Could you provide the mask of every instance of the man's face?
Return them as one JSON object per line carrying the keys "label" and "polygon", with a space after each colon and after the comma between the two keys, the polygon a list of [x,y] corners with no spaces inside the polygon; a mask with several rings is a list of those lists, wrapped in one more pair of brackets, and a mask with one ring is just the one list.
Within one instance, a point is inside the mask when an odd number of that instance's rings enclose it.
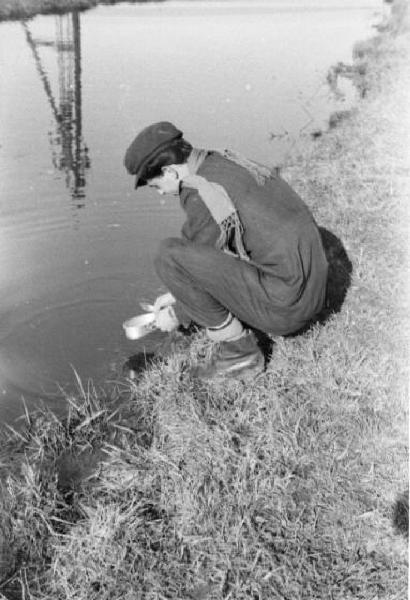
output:
{"label": "man's face", "polygon": [[179,193],[180,182],[178,174],[176,170],[171,167],[164,167],[162,170],[162,175],[154,178],[147,181],[147,185],[157,190],[159,194],[163,195],[165,194],[178,195]]}

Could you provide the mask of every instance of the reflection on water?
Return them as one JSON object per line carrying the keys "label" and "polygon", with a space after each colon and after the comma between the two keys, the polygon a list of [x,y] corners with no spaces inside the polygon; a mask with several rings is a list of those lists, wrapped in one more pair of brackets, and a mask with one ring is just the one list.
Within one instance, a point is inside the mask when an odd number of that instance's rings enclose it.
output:
{"label": "reflection on water", "polygon": [[2,304],[0,311],[0,420],[10,420],[22,412],[21,397],[31,406],[40,395],[52,406],[59,406],[57,396],[76,388],[75,373],[98,384],[121,376],[123,368],[135,374],[164,340],[157,333],[137,342],[129,342],[123,334],[122,321],[140,312],[140,300],[151,301],[164,290],[153,269],[153,261],[160,239],[178,234],[183,220],[177,199],[164,200],[150,190],[134,191],[122,165],[123,153],[137,131],[150,122],[167,119],[182,127],[188,139],[200,147],[229,147],[272,167],[281,163],[303,135],[312,135],[335,109],[347,108],[347,90],[330,89],[325,77],[331,64],[350,60],[353,43],[370,32],[373,9],[380,0],[360,0],[367,8],[346,7],[347,0],[318,0],[319,9],[299,10],[295,4],[279,1],[244,3],[227,0],[223,2],[178,2],[107,6],[88,12],[42,17],[21,23],[0,24],[0,44],[5,45],[4,83],[0,100],[8,109],[0,144],[2,218],[0,222],[0,281]]}
{"label": "reflection on water", "polygon": [[[81,43],[80,16],[78,11],[74,11],[70,14],[55,16],[56,23],[54,39],[34,38],[27,22],[22,22],[27,42],[30,48],[49,103],[55,119],[56,127],[55,131],[48,134],[52,148],[52,161],[55,168],[65,172],[65,181],[77,208],[84,207],[86,179],[86,171],[91,165],[87,147],[82,138],[81,60]],[[39,51],[40,46],[46,46],[54,48],[57,54],[58,74],[58,100],[56,101],[46,70],[43,66]]]}

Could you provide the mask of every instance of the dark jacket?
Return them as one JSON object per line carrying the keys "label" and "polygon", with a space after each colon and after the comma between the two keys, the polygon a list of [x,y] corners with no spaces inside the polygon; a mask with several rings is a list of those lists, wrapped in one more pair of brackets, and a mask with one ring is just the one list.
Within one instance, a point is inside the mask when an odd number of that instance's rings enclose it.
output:
{"label": "dark jacket", "polygon": [[[243,242],[251,262],[260,270],[260,282],[269,298],[273,310],[283,315],[285,333],[296,329],[319,312],[324,304],[328,266],[317,225],[309,209],[294,190],[279,176],[273,177],[260,186],[248,170],[212,151],[198,169],[198,174],[223,186],[235,206],[244,229]],[[181,188],[181,205],[188,218],[181,229],[183,238],[199,244],[214,245],[219,235],[219,228],[196,190],[189,188]]]}

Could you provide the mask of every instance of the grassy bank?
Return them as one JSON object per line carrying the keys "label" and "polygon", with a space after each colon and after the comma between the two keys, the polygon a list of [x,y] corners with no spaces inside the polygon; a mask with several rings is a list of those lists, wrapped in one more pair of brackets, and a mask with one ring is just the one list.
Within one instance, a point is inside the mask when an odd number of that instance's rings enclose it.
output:
{"label": "grassy bank", "polygon": [[[409,189],[409,32],[396,26],[377,36],[368,47],[364,59],[365,95],[355,114],[315,142],[307,140],[283,172],[312,208],[318,222],[342,240],[353,267],[348,292],[340,311],[301,336],[276,340],[266,373],[250,385],[239,382],[201,386],[187,376],[187,366],[195,362],[205,343],[200,334],[190,340],[176,337],[168,356],[152,365],[139,381],[119,383],[116,390],[104,393],[79,386],[78,396],[70,398],[70,416],[64,423],[45,411],[27,419],[26,431],[9,435],[0,446],[0,591],[8,597],[40,599],[113,600],[249,600],[326,600],[373,599],[400,600],[407,597],[407,540],[398,498],[407,488],[407,420],[409,345],[408,297],[408,212],[405,204]],[[334,256],[334,264],[343,266],[339,256]]]}
{"label": "grassy bank", "polygon": [[[39,14],[59,14],[69,12],[75,10],[86,10],[101,4],[115,4],[125,0],[2,0],[0,4],[0,21],[5,20],[14,20],[27,19],[35,16]],[[128,0],[129,3],[144,3],[152,1],[162,1],[160,0]]]}

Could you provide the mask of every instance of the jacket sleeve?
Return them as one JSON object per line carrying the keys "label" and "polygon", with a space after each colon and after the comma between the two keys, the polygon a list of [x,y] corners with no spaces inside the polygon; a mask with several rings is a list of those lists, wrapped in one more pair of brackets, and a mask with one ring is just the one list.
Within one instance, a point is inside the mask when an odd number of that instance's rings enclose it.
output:
{"label": "jacket sleeve", "polygon": [[219,236],[219,228],[208,209],[202,200],[197,190],[190,188],[184,188],[181,193],[181,205],[186,214],[186,220],[182,227],[181,234],[183,239],[200,244],[214,246]]}

